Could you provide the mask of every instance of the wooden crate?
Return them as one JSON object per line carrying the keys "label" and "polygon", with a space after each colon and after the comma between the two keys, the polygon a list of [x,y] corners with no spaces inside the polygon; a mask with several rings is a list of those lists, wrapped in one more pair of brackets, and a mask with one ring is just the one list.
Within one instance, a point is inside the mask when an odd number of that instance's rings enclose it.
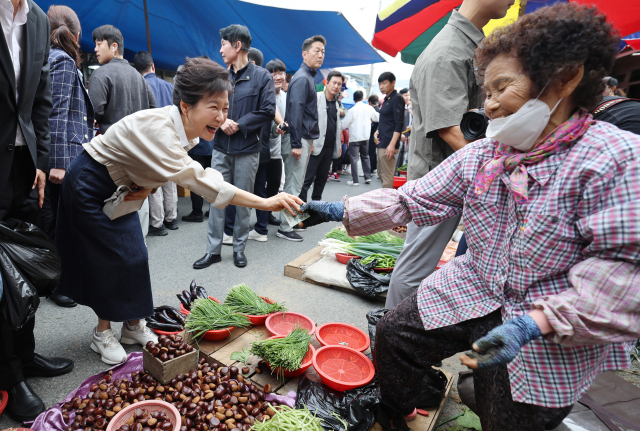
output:
{"label": "wooden crate", "polygon": [[168,361],[162,362],[159,358],[155,357],[148,351],[146,347],[143,347],[143,368],[149,372],[154,378],[162,384],[167,384],[170,380],[174,378],[179,374],[184,374],[191,370],[195,370],[197,367],[197,362],[198,356],[197,351],[194,351]]}
{"label": "wooden crate", "polygon": [[177,191],[178,197],[190,197],[190,192],[189,190],[184,188],[181,186],[177,185]]}

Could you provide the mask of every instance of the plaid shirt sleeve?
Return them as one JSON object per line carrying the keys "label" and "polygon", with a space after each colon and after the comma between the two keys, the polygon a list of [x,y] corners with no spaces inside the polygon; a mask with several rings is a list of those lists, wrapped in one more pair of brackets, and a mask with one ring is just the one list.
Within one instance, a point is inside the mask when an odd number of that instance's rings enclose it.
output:
{"label": "plaid shirt sleeve", "polygon": [[68,149],[67,129],[68,115],[71,103],[73,92],[73,84],[77,77],[77,69],[75,64],[69,57],[68,59],[63,56],[58,56],[52,59],[50,66],[51,84],[53,108],[49,121],[51,134],[50,162],[49,164],[50,168],[61,169],[66,169],[70,162],[70,155]]}
{"label": "plaid shirt sleeve", "polygon": [[401,225],[413,220],[418,226],[434,225],[461,213],[469,184],[471,184],[477,170],[479,161],[477,155],[480,148],[470,143],[469,147],[455,153],[423,178],[407,183],[398,190],[388,189],[380,189],[358,196],[345,199],[345,212],[343,223],[350,235],[367,235]]}
{"label": "plaid shirt sleeve", "polygon": [[628,341],[635,340],[640,332],[640,266],[627,262],[596,258],[594,257],[581,262],[573,267],[568,275],[571,288],[557,295],[543,297],[534,303],[535,307],[543,310],[554,331],[546,339],[567,346],[584,346]]}

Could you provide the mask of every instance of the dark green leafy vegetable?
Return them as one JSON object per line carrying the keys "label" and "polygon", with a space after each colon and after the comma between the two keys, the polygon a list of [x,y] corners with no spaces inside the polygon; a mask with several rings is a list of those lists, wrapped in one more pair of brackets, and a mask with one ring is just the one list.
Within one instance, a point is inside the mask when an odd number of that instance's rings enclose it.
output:
{"label": "dark green leafy vegetable", "polygon": [[247,349],[243,349],[242,352],[234,352],[230,355],[230,359],[234,361],[243,362],[246,366],[248,359],[250,355],[250,351]]}
{"label": "dark green leafy vegetable", "polygon": [[303,359],[309,349],[309,345],[311,337],[307,330],[298,325],[295,328],[289,335],[283,338],[279,338],[255,341],[251,343],[250,353],[260,357],[271,365],[272,369],[277,368],[277,375],[284,379],[283,370],[294,371],[300,368]]}
{"label": "dark green leafy vegetable", "polygon": [[285,312],[288,311],[284,306],[276,303],[272,304],[268,303],[253,291],[250,287],[245,284],[241,284],[231,288],[224,302],[225,305],[235,312],[247,315],[253,315],[258,316],[280,311]]}
{"label": "dark green leafy vegetable", "polygon": [[385,254],[381,254],[375,253],[361,260],[361,263],[365,265],[377,259],[377,263],[374,268],[394,268],[396,260],[393,256]]}

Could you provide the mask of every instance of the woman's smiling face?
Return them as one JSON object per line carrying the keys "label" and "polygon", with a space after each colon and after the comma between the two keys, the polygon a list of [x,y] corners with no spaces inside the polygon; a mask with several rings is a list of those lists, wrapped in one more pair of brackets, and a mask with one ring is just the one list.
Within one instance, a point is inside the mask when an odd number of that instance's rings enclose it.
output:
{"label": "woman's smiling face", "polygon": [[484,78],[486,98],[484,104],[486,114],[490,119],[494,119],[511,115],[518,111],[525,103],[531,99],[530,93],[532,82],[522,71],[520,63],[518,59],[512,56],[508,56],[504,54],[499,54],[487,67]]}
{"label": "woman's smiling face", "polygon": [[183,121],[189,140],[199,137],[205,140],[212,140],[219,127],[226,121],[229,107],[228,97],[228,93],[225,91],[218,94],[200,99],[195,106],[190,107],[181,101],[181,106],[183,114]]}

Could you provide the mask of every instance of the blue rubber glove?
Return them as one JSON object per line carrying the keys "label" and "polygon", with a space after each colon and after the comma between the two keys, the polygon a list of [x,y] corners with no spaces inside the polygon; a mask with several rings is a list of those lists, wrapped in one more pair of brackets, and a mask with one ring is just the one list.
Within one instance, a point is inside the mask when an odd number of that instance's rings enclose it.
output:
{"label": "blue rubber glove", "polygon": [[322,223],[332,221],[342,221],[344,213],[344,202],[340,201],[335,202],[317,201],[310,201],[300,206],[301,211],[309,213],[310,217],[302,222],[303,227],[310,227]]}
{"label": "blue rubber glove", "polygon": [[473,348],[479,351],[466,352],[466,355],[473,359],[477,360],[478,368],[491,368],[511,362],[515,357],[519,350],[530,341],[543,335],[539,327],[533,318],[528,315],[524,315],[508,321],[492,330],[485,336],[475,342]]}

